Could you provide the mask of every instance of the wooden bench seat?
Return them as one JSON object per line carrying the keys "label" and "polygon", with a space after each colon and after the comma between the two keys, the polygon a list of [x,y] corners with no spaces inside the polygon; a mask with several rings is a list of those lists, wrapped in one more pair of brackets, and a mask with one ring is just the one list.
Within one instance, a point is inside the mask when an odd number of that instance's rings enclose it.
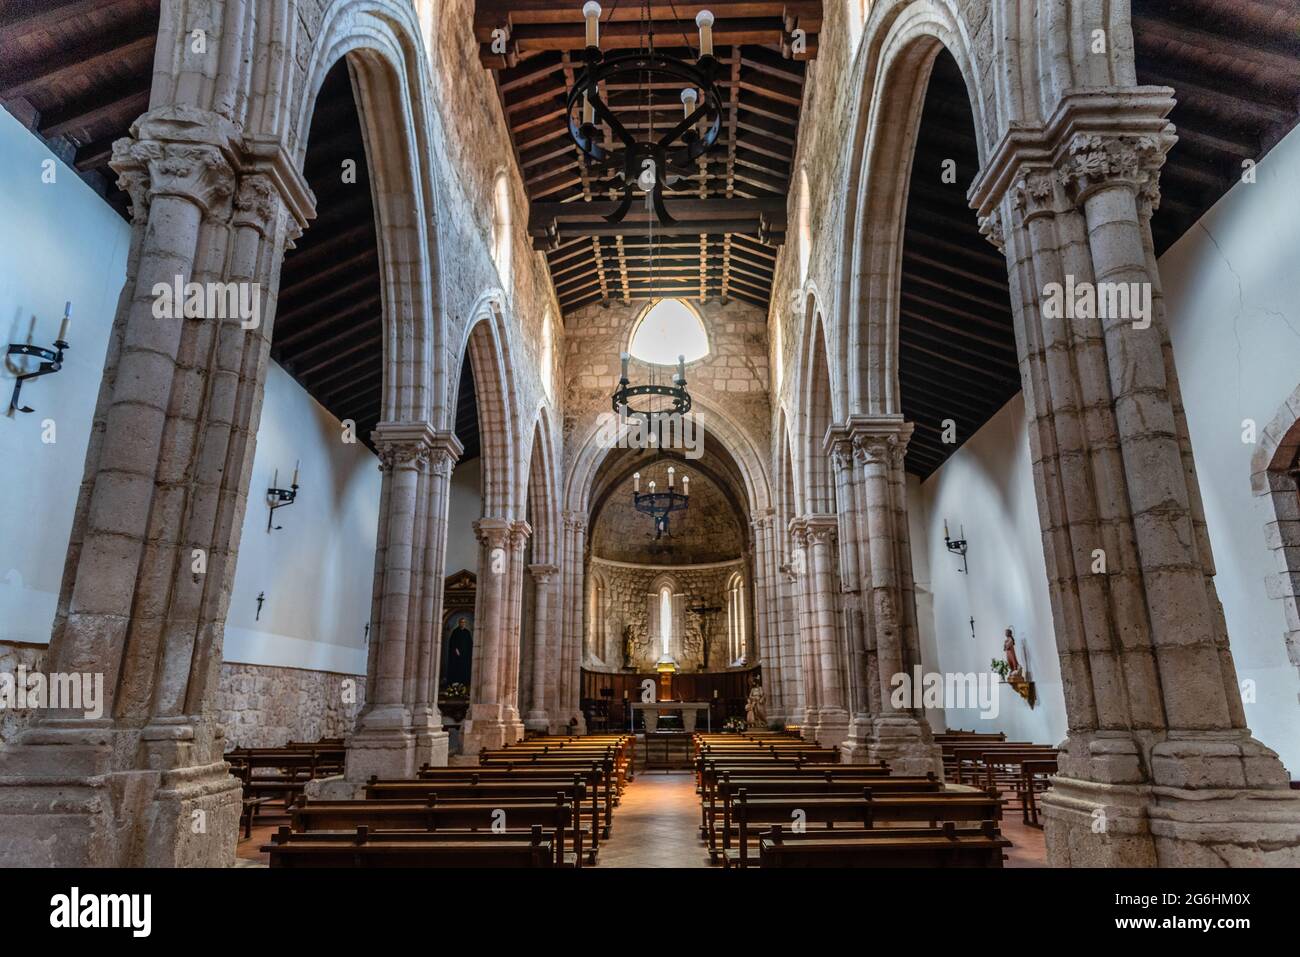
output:
{"label": "wooden bench seat", "polygon": [[477,832],[473,833],[375,832],[362,825],[352,832],[313,832],[295,833],[283,826],[261,850],[269,855],[270,867],[366,868],[411,867],[456,868],[555,867],[555,850],[540,826],[532,827],[527,838],[515,833]]}
{"label": "wooden bench seat", "polygon": [[793,838],[782,828],[775,828],[758,841],[760,867],[828,867],[1001,868],[1003,860],[1003,849],[1011,845],[990,823],[978,830],[957,828],[949,823],[944,828],[901,831],[878,829],[868,833],[839,836],[806,833]]}

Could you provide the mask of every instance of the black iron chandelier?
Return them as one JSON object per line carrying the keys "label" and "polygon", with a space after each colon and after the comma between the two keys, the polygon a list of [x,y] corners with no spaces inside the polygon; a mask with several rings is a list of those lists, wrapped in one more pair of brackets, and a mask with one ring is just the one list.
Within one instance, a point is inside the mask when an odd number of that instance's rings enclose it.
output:
{"label": "black iron chandelier", "polygon": [[675,468],[670,466],[667,471],[667,491],[658,491],[655,480],[648,483],[649,492],[641,493],[641,476],[639,472],[633,474],[633,504],[638,511],[650,515],[654,521],[656,540],[660,539],[669,528],[669,517],[671,513],[686,510],[689,505],[689,476],[682,475],[682,489],[679,493],[675,488]]}
{"label": "black iron chandelier", "polygon": [[[643,5],[646,44],[642,49],[605,56],[599,46],[600,4],[590,0],[582,7],[586,25],[585,68],[576,78],[566,103],[570,135],[586,157],[588,168],[613,172],[608,179],[592,185],[593,193],[611,190],[622,192],[622,202],[605,220],[612,223],[622,222],[634,204],[637,189],[644,193],[646,205],[661,223],[675,223],[664,203],[664,189],[696,173],[691,164],[716,144],[721,127],[721,102],[714,80],[717,63],[713,55],[713,13],[703,9],[695,19],[700,32],[700,54],[694,64],[655,49],[652,22],[647,4]],[[601,93],[601,87],[644,90],[646,110],[645,139],[638,139],[618,118]],[[681,122],[657,135],[654,119],[654,90],[680,87],[684,113]],[[609,130],[614,146],[603,146],[603,131],[597,120]]]}
{"label": "black iron chandelier", "polygon": [[[684,356],[679,355],[677,370],[670,385],[657,384],[654,380],[652,371],[650,383],[632,387],[629,378],[629,352],[620,354],[621,364],[621,374],[618,387],[611,397],[612,410],[624,420],[632,414],[644,418],[647,426],[651,426],[658,416],[672,414],[683,416],[692,408],[692,399],[686,387]],[[655,397],[662,397],[670,402],[657,409],[651,407],[655,402]],[[635,406],[632,401],[646,396],[651,405]]]}

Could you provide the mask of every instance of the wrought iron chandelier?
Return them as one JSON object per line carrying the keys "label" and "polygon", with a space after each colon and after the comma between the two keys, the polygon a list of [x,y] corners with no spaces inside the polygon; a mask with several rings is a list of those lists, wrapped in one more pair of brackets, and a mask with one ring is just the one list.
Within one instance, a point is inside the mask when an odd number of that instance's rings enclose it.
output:
{"label": "wrought iron chandelier", "polygon": [[[679,355],[677,370],[673,376],[671,385],[657,384],[651,372],[651,381],[645,385],[631,386],[629,378],[629,353],[620,353],[621,365],[621,374],[618,387],[611,397],[612,410],[622,418],[632,415],[644,417],[647,426],[651,426],[657,416],[668,414],[686,415],[692,407],[692,400],[687,388],[684,356]],[[655,397],[663,397],[671,402],[671,408],[666,404],[660,408],[653,408]],[[649,397],[649,405],[634,406],[633,401],[642,397]]]}
{"label": "wrought iron chandelier", "polygon": [[[590,0],[582,7],[586,25],[585,69],[577,76],[567,99],[568,130],[593,170],[613,171],[612,177],[592,185],[592,192],[621,191],[623,201],[605,219],[611,223],[622,222],[634,204],[637,189],[644,193],[646,205],[661,223],[675,223],[664,203],[664,189],[699,172],[690,165],[716,144],[721,128],[721,102],[714,80],[717,63],[713,55],[713,13],[703,9],[697,16],[700,53],[694,64],[655,49],[653,27],[648,4],[643,4],[644,48],[605,56],[599,44],[600,4]],[[645,92],[645,139],[638,139],[618,118],[601,93],[602,84],[607,90],[615,87]],[[666,87],[679,90],[684,112],[682,120],[658,136],[655,126],[654,91]],[[613,145],[608,148],[603,144],[604,132],[597,120],[611,133]]]}
{"label": "wrought iron chandelier", "polygon": [[633,505],[639,511],[653,517],[655,528],[655,539],[659,540],[669,527],[669,517],[672,512],[683,511],[689,507],[689,476],[684,474],[682,478],[682,489],[679,493],[674,487],[675,481],[675,468],[670,466],[667,471],[667,491],[658,491],[654,480],[648,483],[649,492],[641,493],[641,476],[639,472],[634,474]]}

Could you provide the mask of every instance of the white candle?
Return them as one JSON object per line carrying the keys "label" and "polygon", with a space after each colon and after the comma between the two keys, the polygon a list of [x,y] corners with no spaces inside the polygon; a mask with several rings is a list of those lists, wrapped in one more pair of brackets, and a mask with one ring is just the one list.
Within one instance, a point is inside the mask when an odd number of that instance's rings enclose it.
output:
{"label": "white candle", "polygon": [[652,480],[649,483],[649,490],[652,495],[655,493],[656,487],[656,482]]}
{"label": "white candle", "polygon": [[684,109],[684,118],[689,118],[696,108],[697,96],[695,89],[691,88],[682,89],[681,95],[681,99]]}
{"label": "white candle", "polygon": [[668,486],[671,490],[674,484],[675,468],[670,466],[667,471],[668,477]]}
{"label": "white candle", "polygon": [[587,0],[582,9],[583,15],[586,21],[586,47],[599,47],[599,20],[602,10],[599,4],[593,0]]}
{"label": "white candle", "polygon": [[621,376],[624,380],[628,378],[629,363],[630,355],[626,352],[620,353],[621,365]]}
{"label": "white candle", "polygon": [[683,494],[689,496],[689,475],[683,475],[682,482],[683,490]]}
{"label": "white candle", "polygon": [[594,107],[590,102],[586,92],[583,95],[583,124],[588,125],[592,124],[594,120]]}
{"label": "white candle", "polygon": [[944,523],[944,532],[945,538],[949,538],[949,530],[947,522],[945,518]]}
{"label": "white candle", "polygon": [[70,317],[71,301],[65,303],[65,310],[58,336],[58,341],[67,344],[70,325]]}
{"label": "white candle", "polygon": [[300,460],[295,461],[295,468],[292,480],[291,485],[295,487],[298,485],[299,472],[299,468]]}
{"label": "white candle", "polygon": [[634,485],[634,492],[639,492],[640,488],[640,481],[641,477],[638,471],[636,474],[635,472],[633,477]]}
{"label": "white candle", "polygon": [[709,10],[701,10],[695,20],[700,32],[700,42],[701,56],[712,56],[714,52],[713,43],[712,26],[714,22],[714,16]]}
{"label": "white candle", "polygon": [[685,371],[684,362],[684,356],[679,355],[678,360],[678,371],[677,375],[679,381],[684,382],[685,378],[684,371]]}

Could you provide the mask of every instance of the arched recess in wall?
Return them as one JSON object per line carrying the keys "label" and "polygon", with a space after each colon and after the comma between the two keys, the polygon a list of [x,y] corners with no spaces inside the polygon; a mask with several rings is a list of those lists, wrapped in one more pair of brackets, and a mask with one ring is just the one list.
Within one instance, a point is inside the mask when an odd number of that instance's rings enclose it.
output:
{"label": "arched recess in wall", "polygon": [[806,169],[801,167],[799,175],[799,192],[797,210],[797,232],[800,286],[807,282],[812,246],[811,203],[810,186]]}
{"label": "arched recess in wall", "polygon": [[809,315],[810,343],[802,378],[800,428],[805,498],[800,504],[805,514],[829,514],[835,511],[834,487],[825,442],[827,431],[835,420],[831,374],[825,338],[825,326],[819,313]]}
{"label": "arched recess in wall", "polygon": [[652,365],[673,366],[681,356],[686,363],[694,362],[710,354],[710,343],[706,326],[694,306],[685,300],[673,298],[657,299],[646,307],[633,325],[627,349],[631,357]]}
{"label": "arched recess in wall", "polygon": [[[1273,594],[1284,604],[1288,625],[1300,623],[1300,524],[1295,519],[1300,513],[1300,388],[1299,386],[1264,430],[1253,459],[1252,487],[1256,495],[1269,498],[1271,519],[1265,530],[1265,545],[1275,553],[1277,574]],[[1300,627],[1291,627],[1284,636],[1289,660],[1300,671]]]}
{"label": "arched recess in wall", "polygon": [[[512,382],[505,335],[506,323],[496,294],[490,293],[480,299],[459,353],[461,370],[467,362],[473,378],[477,411],[477,430],[481,457],[483,516],[506,519],[515,517],[515,505],[518,499],[516,480],[519,470],[515,451],[519,446],[513,425],[515,418]],[[457,401],[454,395],[450,407],[456,409]]]}
{"label": "arched recess in wall", "polygon": [[492,253],[503,288],[510,291],[513,284],[513,247],[514,239],[511,194],[511,181],[505,169],[498,172],[494,180],[493,191]]}

